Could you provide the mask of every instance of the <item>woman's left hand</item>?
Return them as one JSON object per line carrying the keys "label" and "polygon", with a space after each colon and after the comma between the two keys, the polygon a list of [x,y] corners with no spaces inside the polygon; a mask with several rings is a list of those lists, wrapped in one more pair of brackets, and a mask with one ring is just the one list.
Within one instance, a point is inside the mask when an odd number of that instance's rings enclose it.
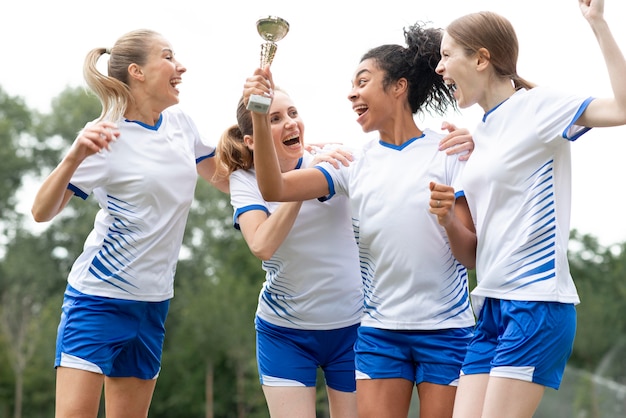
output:
{"label": "woman's left hand", "polygon": [[306,145],[305,149],[315,157],[312,163],[313,166],[322,162],[327,162],[337,169],[342,165],[347,167],[353,160],[353,156],[351,152],[345,149],[340,148],[336,148],[332,150],[324,150],[323,148],[316,145]]}
{"label": "woman's left hand", "polygon": [[441,129],[450,132],[441,141],[438,148],[443,151],[445,150],[447,155],[459,154],[459,161],[467,161],[474,149],[474,143],[471,133],[465,128],[457,128],[455,125],[448,122],[443,122]]}

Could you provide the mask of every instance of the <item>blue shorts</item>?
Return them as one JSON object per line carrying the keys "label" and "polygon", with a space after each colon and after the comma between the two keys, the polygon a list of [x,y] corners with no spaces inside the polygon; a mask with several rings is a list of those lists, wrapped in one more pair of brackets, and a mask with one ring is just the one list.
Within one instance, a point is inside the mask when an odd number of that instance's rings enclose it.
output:
{"label": "blue shorts", "polygon": [[402,378],[417,384],[424,382],[445,385],[457,385],[462,363],[466,353],[466,348],[473,334],[473,327],[429,331],[391,330],[360,326],[355,347],[357,379],[371,379]]}
{"label": "blue shorts", "polygon": [[65,293],[60,323],[57,334],[55,367],[60,366],[90,371],[112,377],[134,377],[142,379],[154,379],[159,375],[165,330],[164,324],[169,308],[169,300],[161,302],[148,302],[114,299],[83,294],[68,286]]}
{"label": "blue shorts", "polygon": [[257,362],[261,385],[270,386],[286,386],[315,387],[318,367],[323,370],[326,384],[330,388],[343,392],[354,392],[356,388],[354,360],[354,343],[357,334],[358,324],[344,328],[329,330],[309,330],[293,329],[274,325],[257,317],[255,322],[257,339]]}
{"label": "blue shorts", "polygon": [[462,370],[462,374],[487,374],[532,382],[555,389],[559,389],[566,363],[572,352],[576,328],[576,310],[574,305],[555,302],[517,301],[503,300],[487,298],[481,312],[476,328],[475,335],[468,348],[468,352]]}

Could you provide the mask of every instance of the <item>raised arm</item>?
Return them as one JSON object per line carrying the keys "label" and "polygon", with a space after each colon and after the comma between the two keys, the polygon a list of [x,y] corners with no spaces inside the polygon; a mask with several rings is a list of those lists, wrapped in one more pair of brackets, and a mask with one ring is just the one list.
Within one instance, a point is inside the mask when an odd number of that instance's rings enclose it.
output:
{"label": "raised arm", "polygon": [[31,211],[35,222],[46,222],[55,217],[67,204],[73,193],[67,187],[75,171],[85,158],[109,148],[109,143],[115,141],[119,134],[115,124],[103,121],[87,127],[81,131],[66,155],[59,164],[43,182],[35,197]]}
{"label": "raised arm", "polygon": [[575,124],[589,127],[600,127],[617,126],[626,124],[626,61],[621,50],[616,42],[604,17],[604,0],[578,0],[579,6],[583,15],[587,20],[596,37],[605,61],[614,97],[596,99],[591,102],[584,113],[580,117]]}
{"label": "raised arm", "polygon": [[[254,145],[253,152],[255,169],[259,188],[264,198],[269,201],[298,201],[307,200],[324,196],[330,192],[324,173],[314,168],[310,168],[295,170],[285,173],[281,173],[280,167],[271,133],[270,114],[264,114],[252,111]],[[253,76],[248,78],[244,86],[244,101],[247,105],[251,94],[272,96],[273,82],[268,66],[265,71],[258,69]]]}

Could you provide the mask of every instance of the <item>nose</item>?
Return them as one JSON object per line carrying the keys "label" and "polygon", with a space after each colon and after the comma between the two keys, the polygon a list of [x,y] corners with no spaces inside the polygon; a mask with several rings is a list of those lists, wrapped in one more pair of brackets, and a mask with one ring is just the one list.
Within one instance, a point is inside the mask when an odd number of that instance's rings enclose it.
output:
{"label": "nose", "polygon": [[347,97],[349,101],[354,102],[352,101],[356,100],[357,96],[355,88],[353,87],[349,92]]}
{"label": "nose", "polygon": [[176,61],[176,67],[177,71],[181,73],[181,74],[186,72],[187,70],[185,66],[181,63],[178,61]]}
{"label": "nose", "polygon": [[294,118],[290,117],[286,117],[288,118],[285,118],[285,127],[288,128],[292,126],[297,124],[297,122]]}
{"label": "nose", "polygon": [[435,72],[440,75],[443,75],[444,69],[444,67],[442,63],[442,60],[440,60],[437,65],[435,69]]}

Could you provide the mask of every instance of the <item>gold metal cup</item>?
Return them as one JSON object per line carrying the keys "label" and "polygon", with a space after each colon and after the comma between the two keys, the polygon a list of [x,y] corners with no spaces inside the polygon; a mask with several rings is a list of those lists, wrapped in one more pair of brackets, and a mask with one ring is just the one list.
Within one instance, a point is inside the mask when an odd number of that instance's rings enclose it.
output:
{"label": "gold metal cup", "polygon": [[[273,16],[269,16],[258,20],[256,24],[258,33],[266,42],[261,45],[260,66],[264,68],[272,63],[276,52],[277,47],[276,43],[285,37],[289,30],[289,23],[285,20],[279,17]],[[267,113],[271,103],[271,98],[259,95],[251,95],[246,109],[261,113]]]}

